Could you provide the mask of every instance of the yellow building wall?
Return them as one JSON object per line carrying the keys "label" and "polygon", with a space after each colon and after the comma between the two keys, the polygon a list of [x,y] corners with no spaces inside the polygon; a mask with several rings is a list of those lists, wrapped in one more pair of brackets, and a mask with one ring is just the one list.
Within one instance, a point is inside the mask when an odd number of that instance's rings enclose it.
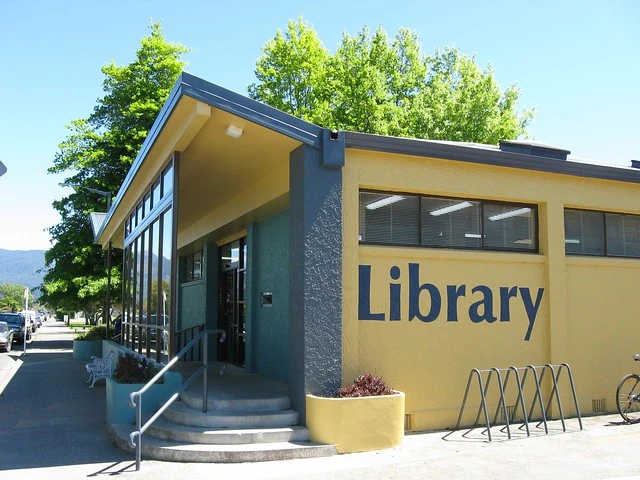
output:
{"label": "yellow building wall", "polygon": [[567,289],[568,329],[570,333],[569,355],[575,365],[574,375],[584,407],[589,413],[592,400],[604,399],[607,411],[616,412],[615,390],[620,379],[626,373],[637,373],[640,367],[632,358],[633,354],[640,353],[640,293],[640,259],[587,258],[569,257],[567,261]]}
{"label": "yellow building wall", "polygon": [[[343,285],[343,384],[348,384],[360,373],[380,374],[391,387],[406,393],[406,410],[413,431],[455,427],[471,368],[481,369],[569,364],[573,373],[581,414],[592,415],[593,400],[606,399],[606,410],[615,411],[615,389],[622,373],[633,370],[632,355],[637,352],[634,340],[640,333],[640,295],[632,294],[640,285],[640,260],[564,256],[564,207],[640,214],[640,210],[629,210],[632,205],[640,206],[640,189],[638,185],[468,163],[347,149],[347,159],[343,174]],[[363,245],[358,243],[359,189],[366,189],[533,204],[538,205],[540,249],[538,254],[489,252],[424,248],[404,248]],[[441,295],[441,313],[432,321],[408,320],[409,264],[418,264],[419,284],[432,283]],[[370,313],[386,313],[384,321],[358,320],[359,266],[370,270]],[[448,289],[447,285],[466,286],[466,295],[457,299],[458,321],[447,321]],[[488,303],[497,321],[472,323],[468,310],[479,300]],[[559,382],[565,416],[576,415],[566,371]],[[400,289],[401,321],[389,321],[390,284]],[[518,296],[509,299],[509,321],[501,321],[500,287],[517,287]],[[462,424],[473,422],[479,403],[477,382],[473,384]],[[488,393],[492,414],[498,399],[496,379]],[[537,310],[526,306],[524,288],[529,290],[528,304],[535,304],[539,289],[544,289]],[[422,314],[431,308],[427,291],[419,295]],[[515,382],[505,393],[508,405],[515,405]],[[528,403],[533,399],[532,381],[529,377],[525,393]],[[492,296],[489,301],[484,292],[471,290],[478,285],[488,287]],[[389,273],[394,266],[399,268],[400,277],[395,281]],[[550,388],[549,377],[543,385],[547,399]],[[533,326],[529,340],[524,339],[531,321]]]}

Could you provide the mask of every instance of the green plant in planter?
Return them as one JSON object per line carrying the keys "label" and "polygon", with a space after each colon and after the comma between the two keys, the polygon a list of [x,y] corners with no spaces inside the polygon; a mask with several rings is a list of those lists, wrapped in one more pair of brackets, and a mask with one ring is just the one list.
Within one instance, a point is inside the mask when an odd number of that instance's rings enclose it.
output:
{"label": "green plant in planter", "polygon": [[361,397],[374,396],[391,395],[397,393],[385,383],[382,378],[371,374],[364,374],[356,378],[352,384],[338,389],[336,393],[339,398]]}
{"label": "green plant in planter", "polygon": [[107,332],[106,325],[95,325],[91,326],[87,332],[81,333],[76,336],[75,340],[84,341],[90,341],[103,340],[107,339]]}
{"label": "green plant in planter", "polygon": [[[150,380],[161,370],[162,366],[156,362],[136,354],[127,353],[123,356],[120,356],[117,362],[113,378],[116,382],[126,384],[145,384]],[[155,383],[160,384],[164,382],[163,377]]]}

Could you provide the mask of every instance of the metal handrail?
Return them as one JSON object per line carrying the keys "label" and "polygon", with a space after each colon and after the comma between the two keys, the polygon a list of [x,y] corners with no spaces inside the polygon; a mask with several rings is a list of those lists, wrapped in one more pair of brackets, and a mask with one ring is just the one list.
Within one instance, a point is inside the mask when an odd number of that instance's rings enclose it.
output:
{"label": "metal handrail", "polygon": [[[212,334],[220,336],[220,344],[226,340],[226,332],[222,329],[216,329],[212,330],[203,330],[182,348],[178,354],[170,361],[146,384],[139,390],[129,395],[129,406],[136,409],[136,430],[130,433],[129,438],[129,446],[136,449],[136,471],[140,470],[142,434],[152,425],[173,402],[179,398],[181,393],[196,379],[198,375],[204,372],[203,381],[203,414],[207,411],[208,394],[207,390],[208,350],[208,336]],[[154,384],[163,377],[164,374],[178,362],[180,358],[197,343],[201,343],[202,355],[202,364],[162,406],[156,412],[143,426],[142,424],[142,395]]]}

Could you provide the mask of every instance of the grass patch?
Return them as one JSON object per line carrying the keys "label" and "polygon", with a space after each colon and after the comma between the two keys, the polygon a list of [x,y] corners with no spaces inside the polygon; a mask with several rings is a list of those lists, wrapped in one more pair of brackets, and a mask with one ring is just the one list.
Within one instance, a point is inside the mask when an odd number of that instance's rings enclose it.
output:
{"label": "grass patch", "polygon": [[85,324],[85,320],[70,320],[69,323],[69,327],[73,329],[84,328],[85,328],[85,325],[88,328]]}

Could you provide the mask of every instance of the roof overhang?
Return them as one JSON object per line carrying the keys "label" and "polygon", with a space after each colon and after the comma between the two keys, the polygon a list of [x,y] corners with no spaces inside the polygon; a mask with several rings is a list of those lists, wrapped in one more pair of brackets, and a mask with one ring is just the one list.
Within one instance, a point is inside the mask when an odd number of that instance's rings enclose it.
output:
{"label": "roof overhang", "polygon": [[[263,177],[288,161],[290,152],[302,144],[321,149],[327,138],[327,130],[186,73],[182,73],[149,132],[96,236],[96,241],[104,246],[111,242],[117,247],[123,244],[123,224],[140,198],[159,174],[169,158],[176,152],[180,153],[180,196],[181,212],[188,213],[193,217],[185,220],[192,221],[207,209],[211,209],[216,196],[230,195],[226,188],[232,181],[246,189],[249,183]],[[230,124],[243,129],[242,139],[232,138],[225,132]],[[181,207],[186,201],[189,209]]]}

